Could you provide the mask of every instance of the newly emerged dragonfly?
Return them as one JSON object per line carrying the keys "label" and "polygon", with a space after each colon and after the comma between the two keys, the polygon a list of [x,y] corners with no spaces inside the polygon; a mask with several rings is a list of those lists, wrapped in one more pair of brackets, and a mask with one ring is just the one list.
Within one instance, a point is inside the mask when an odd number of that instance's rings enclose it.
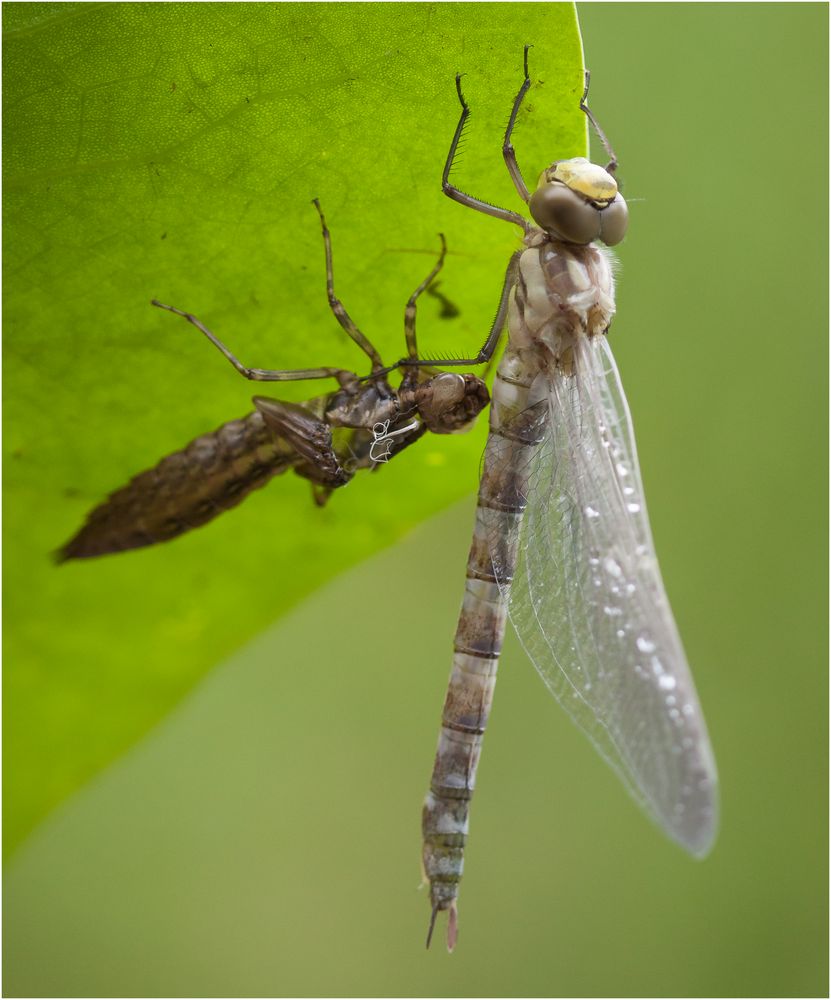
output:
{"label": "newly emerged dragonfly", "polygon": [[[460,191],[449,178],[469,110],[458,75],[455,82],[462,110],[443,171],[443,192],[463,205],[521,227],[525,249],[515,252],[506,271],[502,299],[509,298],[507,345],[497,371],[464,599],[455,639],[453,664],[431,784],[423,812],[423,861],[432,903],[428,947],[438,912],[449,911],[447,942],[452,950],[457,938],[456,902],[479,754],[490,709],[507,614],[547,686],[624,781],[630,792],[669,836],[697,857],[709,852],[717,826],[717,775],[705,723],[659,571],[646,510],[629,409],[606,335],[615,309],[611,254],[604,248],[622,241],[629,214],[615,178],[617,159],[587,105],[589,73],[580,105],[611,159],[604,169],[581,157],[556,161],[543,171],[533,194],[526,188],[510,138],[530,81],[526,46],[524,79],[513,105],[503,143],[503,158],[518,194],[528,206],[533,221]],[[500,314],[478,356],[440,364],[472,367],[491,359],[504,325]],[[402,359],[402,366],[438,364],[427,360]]]}
{"label": "newly emerged dragonfly", "polygon": [[[91,557],[167,541],[209,521],[241,502],[248,494],[289,469],[311,481],[316,503],[324,504],[333,490],[348,483],[358,469],[378,468],[419,439],[425,432],[450,433],[466,431],[489,401],[488,389],[480,378],[415,366],[406,367],[397,390],[390,385],[380,355],[351,319],[334,292],[331,240],[319,203],[315,200],[323,231],[329,304],[340,325],[372,361],[372,374],[362,379],[351,371],[330,367],[283,371],[248,368],[241,363],[210,330],[191,314],[153,300],[153,304],[185,318],[205,335],[246,379],[269,382],[335,378],[341,388],[300,405],[261,396],[253,397],[254,412],[195,439],[187,447],[162,459],[154,468],[142,472],[94,509],[76,535],[56,554],[58,561]],[[417,359],[416,302],[443,267],[446,247],[443,235],[438,262],[408,300],[405,312],[405,334],[409,360]],[[508,304],[501,304],[503,317]]]}

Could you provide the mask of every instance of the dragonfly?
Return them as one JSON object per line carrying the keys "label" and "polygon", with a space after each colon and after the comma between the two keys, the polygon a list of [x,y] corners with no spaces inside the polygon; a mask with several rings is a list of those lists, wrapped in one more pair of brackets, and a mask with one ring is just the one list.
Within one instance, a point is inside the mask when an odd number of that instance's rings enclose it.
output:
{"label": "dragonfly", "polygon": [[[557,160],[543,170],[533,193],[526,186],[511,139],[517,117],[530,84],[527,45],[524,51],[524,79],[513,103],[502,147],[505,166],[532,219],[463,192],[449,178],[470,112],[457,74],[456,87],[461,112],[441,176],[444,194],[462,205],[521,228],[523,247],[511,256],[503,282],[502,301],[507,300],[507,343],[495,376],[472,545],[434,767],[422,817],[424,873],[430,887],[429,946],[439,912],[448,912],[447,945],[452,951],[458,936],[457,901],[469,828],[469,810],[508,616],[544,683],[621,778],[638,803],[671,838],[696,857],[706,855],[714,841],[717,824],[717,772],[703,715],[660,573],[648,519],[630,412],[607,335],[615,310],[612,247],[625,237],[629,214],[616,177],[617,157],[588,105],[589,72],[579,105],[610,159],[604,167],[581,157]],[[476,358],[441,360],[442,367],[474,367],[492,360],[506,320],[500,312]],[[440,362],[402,358],[401,366],[430,366]]]}
{"label": "dragonfly", "polygon": [[[360,469],[378,470],[429,432],[439,434],[460,433],[469,429],[490,400],[485,381],[470,373],[440,372],[430,365],[402,367],[400,384],[394,389],[387,376],[398,366],[386,369],[377,350],[355,324],[334,291],[331,237],[319,201],[315,199],[325,250],[327,294],[331,310],[342,328],[372,362],[371,374],[361,377],[349,370],[332,367],[285,370],[248,368],[195,316],[154,299],[151,304],[180,316],[201,331],[245,379],[267,383],[333,378],[339,388],[300,405],[263,396],[253,396],[254,411],[196,439],[133,478],[89,513],[80,530],[55,554],[57,562],[88,558],[165,542],[206,523],[235,506],[274,477],[290,470],[311,482],[314,502],[323,506],[333,491],[346,485]],[[440,233],[441,249],[437,262],[406,302],[404,326],[408,360],[418,358],[416,331],[417,300],[442,270],[447,250],[445,238]],[[508,301],[500,305],[504,316]]]}

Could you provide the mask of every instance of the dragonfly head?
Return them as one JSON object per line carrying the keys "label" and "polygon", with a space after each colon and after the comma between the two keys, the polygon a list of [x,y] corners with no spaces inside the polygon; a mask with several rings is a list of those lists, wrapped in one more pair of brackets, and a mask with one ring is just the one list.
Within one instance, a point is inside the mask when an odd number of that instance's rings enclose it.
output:
{"label": "dragonfly head", "polygon": [[596,239],[610,246],[619,243],[625,235],[628,219],[628,210],[614,177],[603,168],[581,157],[555,162],[541,174],[537,187],[531,197],[529,206],[532,217],[552,238],[585,246]]}
{"label": "dragonfly head", "polygon": [[462,374],[445,372],[431,377],[416,388],[416,404],[427,428],[434,433],[457,433],[465,431],[483,409],[488,405],[490,398],[487,387],[481,379],[470,373]]}

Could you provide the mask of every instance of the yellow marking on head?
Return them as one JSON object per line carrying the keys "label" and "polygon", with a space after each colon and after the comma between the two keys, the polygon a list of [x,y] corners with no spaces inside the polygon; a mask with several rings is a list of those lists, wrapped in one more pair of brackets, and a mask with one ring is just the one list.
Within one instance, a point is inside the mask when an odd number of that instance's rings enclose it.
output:
{"label": "yellow marking on head", "polygon": [[564,184],[570,189],[595,202],[607,202],[614,199],[618,191],[616,180],[604,168],[592,163],[586,158],[579,157],[556,162],[543,173],[539,183],[558,181]]}

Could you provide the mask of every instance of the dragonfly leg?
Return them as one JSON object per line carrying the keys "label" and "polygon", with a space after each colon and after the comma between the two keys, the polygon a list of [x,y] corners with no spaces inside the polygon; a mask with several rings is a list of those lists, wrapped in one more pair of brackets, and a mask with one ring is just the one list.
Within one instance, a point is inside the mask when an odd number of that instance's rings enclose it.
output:
{"label": "dragonfly leg", "polygon": [[605,168],[607,172],[614,174],[618,166],[618,161],[609,141],[587,104],[590,82],[590,72],[587,68],[585,72],[585,82],[584,91],[580,103],[580,108],[586,115],[588,120],[595,131],[610,159]]}
{"label": "dragonfly leg", "polygon": [[405,311],[405,335],[408,358],[418,359],[416,335],[416,302],[418,298],[432,282],[442,269],[446,255],[447,247],[444,234],[440,233],[441,249],[437,263],[426,277],[419,285],[408,300]]}
{"label": "dragonfly leg", "polygon": [[[299,459],[294,464],[295,472],[311,481],[314,487],[319,487],[326,493],[348,482],[353,477],[342,466],[333,446],[331,427],[301,405],[255,395],[253,402],[269,429],[292,447]],[[315,490],[314,495],[316,503],[321,506],[325,499],[321,502]]]}
{"label": "dragonfly leg", "polygon": [[328,300],[333,313],[341,326],[359,347],[368,355],[373,365],[373,371],[383,368],[383,361],[374,347],[354,323],[346,311],[340,300],[335,296],[334,286],[331,241],[330,234],[319,201],[315,198],[313,202],[320,217],[325,250]]}
{"label": "dragonfly leg", "polygon": [[312,490],[312,496],[314,504],[318,507],[324,507],[327,503],[334,489],[331,487],[312,482],[311,484]]}
{"label": "dragonfly leg", "polygon": [[501,333],[505,326],[509,304],[511,291],[515,283],[519,259],[523,251],[518,251],[512,255],[507,267],[500,296],[498,308],[487,339],[475,358],[457,359],[414,359],[410,357],[400,360],[394,367],[470,367],[488,362],[494,354]]}
{"label": "dragonfly leg", "polygon": [[528,66],[528,51],[531,46],[526,44],[524,48],[524,80],[515,98],[507,126],[503,142],[503,157],[517,192],[524,201],[528,203],[530,195],[517,162],[515,151],[511,139],[520,107],[531,84]]}
{"label": "dragonfly leg", "polygon": [[348,370],[326,367],[292,370],[267,370],[248,367],[242,364],[230,350],[199,320],[193,315],[154,299],[150,303],[157,307],[171,312],[182,317],[202,332],[227,359],[241,375],[250,380],[275,382],[282,381],[294,381],[323,378],[335,378],[344,387],[356,382],[357,376]]}
{"label": "dragonfly leg", "polygon": [[456,88],[462,110],[449,150],[442,176],[442,189],[447,196],[460,203],[490,216],[518,225],[527,233],[530,224],[519,214],[510,210],[501,208],[466,193],[450,183],[449,177],[457,152],[458,145],[470,112],[469,107],[464,97],[461,85],[461,74],[456,74]]}

